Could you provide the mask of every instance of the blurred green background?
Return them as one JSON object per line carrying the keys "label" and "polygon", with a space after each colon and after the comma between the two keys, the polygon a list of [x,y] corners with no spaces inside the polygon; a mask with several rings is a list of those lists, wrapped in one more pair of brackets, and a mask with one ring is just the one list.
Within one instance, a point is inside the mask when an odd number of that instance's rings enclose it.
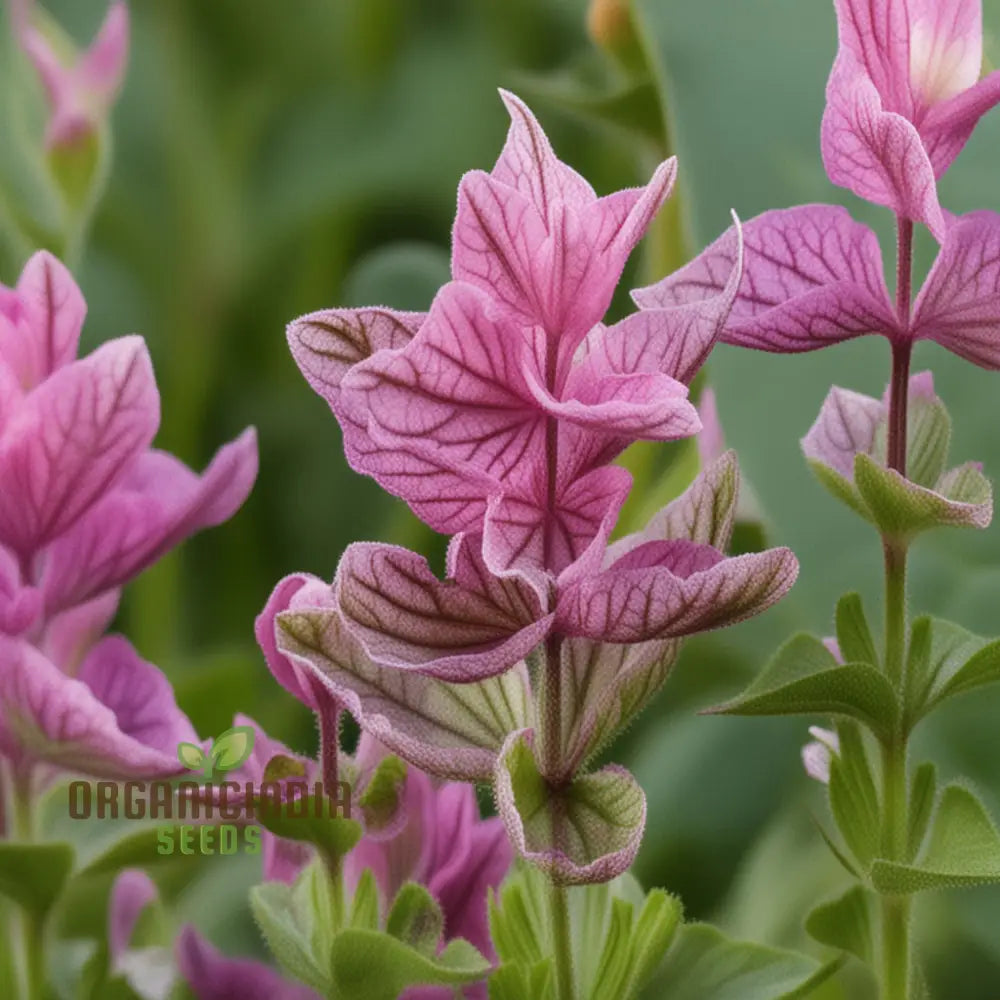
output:
{"label": "blurred green background", "polygon": [[[532,103],[561,155],[603,192],[641,182],[668,143],[681,159],[680,201],[661,217],[645,259],[635,261],[626,277],[638,284],[678,262],[684,240],[699,249],[727,225],[731,207],[742,216],[807,201],[838,201],[879,230],[892,269],[890,218],[829,185],[820,164],[817,135],[836,34],[831,0],[633,0],[648,78],[636,84],[587,38],[582,0],[133,0],[133,59],[113,121],[115,152],[108,190],[97,212],[78,275],[90,305],[85,345],[135,331],[147,337],[164,399],[160,444],[197,467],[248,423],[260,430],[261,473],[251,500],[232,522],[185,545],[128,589],[119,625],[177,684],[180,701],[204,736],[225,729],[234,711],[246,711],[299,750],[316,743],[310,716],[274,685],[253,642],[252,622],[278,578],[299,569],[330,577],[345,545],[358,538],[394,539],[440,556],[442,541],[430,538],[402,505],[345,466],[336,423],[296,370],[285,347],[284,326],[292,317],[323,306],[372,304],[424,309],[448,272],[448,244],[457,184],[464,170],[491,165],[502,145],[507,122],[495,88],[509,86]],[[799,925],[809,906],[847,884],[811,824],[825,806],[799,767],[806,722],[701,718],[695,712],[735,691],[794,629],[830,632],[835,598],[859,588],[877,619],[881,566],[878,540],[811,480],[797,446],[832,382],[880,394],[888,373],[888,347],[873,339],[810,355],[779,357],[720,347],[709,366],[724,426],[764,511],[768,541],[792,545],[803,567],[789,600],[754,623],[691,642],[662,695],[612,751],[635,771],[649,794],[649,824],[637,874],[681,894],[690,915],[718,920],[729,932],[768,943],[809,947]],[[993,888],[921,901],[925,960],[937,997],[995,1000],[1000,993],[1000,893]],[[925,538],[913,562],[913,605],[987,634],[1000,631],[1000,530]],[[943,710],[918,739],[918,752],[938,760],[946,776],[966,774],[1000,807],[1000,695],[981,695]],[[988,474],[1000,469],[996,376],[921,347],[917,365],[931,367],[955,421],[953,458],[984,460]],[[941,188],[948,209],[1000,208],[999,112],[985,122]],[[190,908],[221,944],[250,948],[247,922],[223,928],[222,913],[253,873],[227,858],[190,891]],[[645,509],[676,492],[683,449],[638,455]],[[88,39],[103,15],[104,0],[49,0],[48,9],[80,42]],[[23,244],[0,240],[0,280],[12,283],[23,261]],[[986,0],[987,56],[992,60],[1000,27],[1000,0]],[[824,997],[864,997],[867,986],[849,972]],[[0,185],[17,198],[16,168],[0,148]],[[920,267],[926,270],[932,247],[922,243]]]}

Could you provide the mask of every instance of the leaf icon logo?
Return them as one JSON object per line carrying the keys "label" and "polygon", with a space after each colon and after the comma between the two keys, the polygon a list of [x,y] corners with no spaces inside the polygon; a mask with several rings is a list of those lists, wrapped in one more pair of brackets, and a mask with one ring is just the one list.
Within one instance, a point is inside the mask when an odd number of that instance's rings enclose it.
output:
{"label": "leaf icon logo", "polygon": [[207,757],[203,751],[198,745],[188,742],[181,742],[177,748],[177,755],[180,762],[185,768],[194,771],[202,770],[208,761]]}
{"label": "leaf icon logo", "polygon": [[248,759],[253,750],[255,735],[253,728],[247,725],[233,727],[216,738],[214,742],[210,753],[215,771],[230,771],[236,769]]}

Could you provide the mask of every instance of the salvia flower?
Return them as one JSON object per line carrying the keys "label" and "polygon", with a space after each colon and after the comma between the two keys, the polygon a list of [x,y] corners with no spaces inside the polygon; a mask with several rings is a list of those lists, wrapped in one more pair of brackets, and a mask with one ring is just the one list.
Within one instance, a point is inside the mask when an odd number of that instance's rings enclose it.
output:
{"label": "salvia flower", "polygon": [[[302,576],[280,583],[259,624],[259,637],[279,681],[310,704],[310,673],[397,753],[444,776],[482,779],[492,759],[507,830],[524,855],[550,857],[532,830],[518,832],[518,803],[503,795],[508,764],[532,758],[552,786],[567,789],[597,745],[624,724],[624,684],[661,683],[676,653],[675,639],[756,615],[787,592],[798,569],[792,553],[779,549],[727,559],[718,546],[737,493],[733,456],[722,456],[683,499],[653,520],[646,532],[609,546],[610,535],[632,483],[628,472],[613,462],[633,441],[687,438],[702,428],[686,388],[712,349],[732,306],[743,270],[739,224],[726,237],[730,259],[719,286],[665,307],[642,310],[609,327],[602,322],[627,257],[669,192],[676,168],[672,159],[658,167],[648,185],[599,198],[585,180],[557,159],[537,120],[515,96],[503,95],[513,124],[493,172],[471,171],[461,182],[453,237],[452,276],[424,315],[379,309],[324,310],[289,325],[291,350],[311,385],[328,401],[342,428],[349,462],[405,501],[433,529],[452,536],[443,580],[418,553],[378,543],[356,543],[345,551],[330,593]],[[628,866],[638,846],[646,808],[640,790],[625,772],[605,770],[586,777],[598,799],[626,786],[630,827],[610,833],[605,860],[585,857],[598,838],[555,852],[551,867],[564,882],[609,879]],[[575,676],[586,702],[564,708],[562,733],[547,732],[536,706],[551,670]],[[476,704],[501,704],[496,726],[476,725]],[[545,658],[537,688],[529,682],[526,662]],[[699,507],[712,495],[719,520]]]}
{"label": "salvia flower", "polygon": [[[930,340],[985,369],[1000,369],[1000,216],[990,211],[974,212],[954,220],[909,316],[900,317],[887,292],[880,246],[874,232],[856,221],[840,206],[810,205],[767,212],[742,225],[746,251],[745,274],[720,340],[730,344],[781,353],[809,351],[874,332],[896,343]],[[735,257],[731,233],[726,233],[697,259],[659,283],[634,293],[643,310],[676,306],[723,287]]]}
{"label": "salvia flower", "polygon": [[0,708],[0,751],[22,769],[44,760],[68,769],[110,777],[139,777],[177,773],[176,743],[196,739],[191,726],[175,705],[168,681],[121,637],[101,638],[115,613],[121,586],[197,530],[228,520],[248,495],[257,470],[256,440],[252,428],[221,450],[202,476],[197,475],[172,456],[150,447],[159,423],[159,398],[146,345],[135,335],[110,341],[85,358],[76,358],[86,305],[72,277],[56,259],[44,252],[30,258],[15,289],[0,287],[0,572]]}
{"label": "salvia flower", "polygon": [[51,149],[71,145],[94,132],[106,118],[121,88],[128,56],[129,38],[129,20],[127,4],[122,0],[113,2],[91,45],[84,51],[66,58],[61,48],[55,46],[42,28],[32,0],[11,0],[14,28],[20,45],[33,64],[45,90],[50,109],[50,116],[46,133],[46,144]]}
{"label": "salvia flower", "polygon": [[936,179],[943,175],[965,145],[981,116],[1000,101],[1000,73],[992,73],[982,81],[982,0],[835,0],[839,30],[839,49],[827,88],[827,105],[822,128],[822,155],[831,180],[870,201],[886,206],[905,218],[925,223],[940,241],[945,238],[946,220],[937,199]]}

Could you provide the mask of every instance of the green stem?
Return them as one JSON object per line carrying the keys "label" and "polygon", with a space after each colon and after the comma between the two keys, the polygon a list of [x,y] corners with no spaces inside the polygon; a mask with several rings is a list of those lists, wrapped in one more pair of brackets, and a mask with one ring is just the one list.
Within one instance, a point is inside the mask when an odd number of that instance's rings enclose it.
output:
{"label": "green stem", "polygon": [[909,1000],[910,992],[909,920],[910,916],[910,899],[902,896],[883,897],[882,910],[883,959],[883,980],[881,1000]]}
{"label": "green stem", "polygon": [[[46,987],[45,966],[45,931],[43,919],[23,909],[21,915],[23,994],[25,1000],[44,1000]],[[14,832],[17,839],[28,842],[34,839],[34,817],[31,774],[28,772],[14,776],[13,791]]]}
{"label": "green stem", "polygon": [[559,1000],[574,1000],[575,988],[572,959],[569,910],[568,901],[568,890],[564,885],[552,884],[550,891],[550,910],[553,934],[553,943],[556,963],[557,993]]}
{"label": "green stem", "polygon": [[907,552],[905,546],[889,540],[883,540],[885,576],[885,667],[888,678],[897,690],[901,690],[904,679],[904,665],[906,641],[906,570]]}

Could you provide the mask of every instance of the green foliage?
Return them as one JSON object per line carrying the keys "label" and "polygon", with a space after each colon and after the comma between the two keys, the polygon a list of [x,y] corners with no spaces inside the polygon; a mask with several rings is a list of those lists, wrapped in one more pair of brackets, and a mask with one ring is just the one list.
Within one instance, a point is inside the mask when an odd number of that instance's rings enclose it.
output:
{"label": "green foliage", "polygon": [[842,656],[845,662],[857,662],[878,666],[880,660],[864,610],[861,596],[855,592],[844,596],[837,603],[835,620],[837,641]]}
{"label": "green foliage", "polygon": [[899,713],[896,696],[884,675],[867,662],[840,664],[819,639],[801,633],[789,640],[740,696],[709,711],[718,714],[751,715],[796,715],[829,714],[861,722],[877,734],[891,733]]}
{"label": "green foliage", "polygon": [[14,901],[23,909],[37,919],[44,918],[59,898],[73,869],[74,861],[74,850],[71,844],[50,842],[33,844],[10,841],[0,843],[0,895]]}
{"label": "green foliage", "polygon": [[390,825],[402,808],[401,796],[404,790],[407,771],[407,765],[395,755],[387,755],[380,760],[358,800],[358,804],[362,811],[365,830],[369,832],[380,830]]}
{"label": "green foliage", "polygon": [[803,955],[750,943],[731,941],[715,928],[705,924],[690,924],[682,928],[665,962],[646,995],[648,1000],[669,997],[673,1000],[789,1000],[806,996],[838,970],[840,963],[836,961],[825,965]]}
{"label": "green foliage", "polygon": [[833,901],[819,905],[808,915],[805,926],[809,934],[820,943],[852,954],[870,966],[874,958],[875,926],[874,895],[862,886],[855,886]]}
{"label": "green foliage", "polygon": [[326,796],[309,795],[283,802],[276,808],[272,802],[256,802],[256,817],[258,822],[272,833],[286,839],[309,843],[315,846],[327,863],[334,865],[354,847],[362,835],[362,827],[358,822],[335,814],[335,807]]}
{"label": "green foliage", "polygon": [[902,864],[879,860],[874,863],[871,873],[872,883],[880,892],[890,894],[906,894],[938,888],[1000,883],[1000,835],[982,803],[972,791],[960,785],[945,786],[933,818],[926,848],[914,864]]}
{"label": "green foliage", "polygon": [[881,820],[879,800],[866,749],[860,730],[856,724],[846,722],[837,726],[841,752],[832,756],[830,771],[829,798],[831,810],[840,832],[862,870],[867,870],[873,858],[877,855],[880,844]]}
{"label": "green foliage", "polygon": [[[681,922],[681,902],[659,889],[644,896],[630,875],[609,883],[582,886],[569,893],[571,935],[577,996],[585,1000],[602,1000],[607,997],[628,1000],[639,996],[660,965]],[[490,979],[491,998],[512,999],[537,994],[515,992],[531,984],[543,992],[552,989],[552,962],[546,900],[549,887],[545,878],[535,870],[523,865],[506,882],[490,905],[490,928],[500,965]]]}

